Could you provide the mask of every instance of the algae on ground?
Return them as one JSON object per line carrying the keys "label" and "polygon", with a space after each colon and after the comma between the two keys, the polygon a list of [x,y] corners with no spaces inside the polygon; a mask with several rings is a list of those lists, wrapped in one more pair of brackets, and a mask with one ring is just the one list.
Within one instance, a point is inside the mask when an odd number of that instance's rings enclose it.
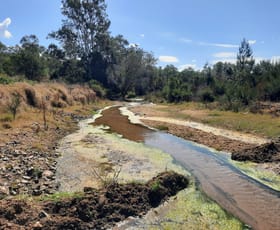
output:
{"label": "algae on ground", "polygon": [[211,229],[236,230],[243,229],[243,225],[241,222],[225,211],[216,203],[208,198],[193,186],[187,189],[182,191],[177,194],[177,198],[172,200],[169,207],[167,212],[161,222],[161,226],[165,229],[192,229],[196,230],[203,229]]}
{"label": "algae on ground", "polygon": [[280,175],[277,174],[271,171],[266,170],[260,167],[259,164],[252,162],[247,162],[249,161],[243,162],[241,162],[230,160],[231,164],[232,164],[239,169],[245,174],[254,179],[276,190],[280,191]]}

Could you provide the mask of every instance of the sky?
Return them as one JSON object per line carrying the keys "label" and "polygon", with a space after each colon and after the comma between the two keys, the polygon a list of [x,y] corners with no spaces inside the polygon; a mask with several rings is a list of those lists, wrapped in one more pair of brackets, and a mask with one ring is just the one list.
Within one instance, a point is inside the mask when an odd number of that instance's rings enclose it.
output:
{"label": "sky", "polygon": [[[276,60],[280,59],[280,0],[274,0],[150,0],[106,0],[108,17],[111,21],[110,31],[113,36],[121,34],[132,44],[136,44],[148,52],[152,52],[158,60],[158,66],[164,66],[170,64],[174,65],[180,70],[189,67],[200,69],[207,63],[212,65],[219,61],[230,62],[235,62],[239,46],[243,38],[247,39],[251,45],[254,57],[258,61],[264,59]],[[61,1],[57,0],[0,0],[0,41],[8,46],[18,44],[21,38],[26,35],[34,34],[40,39],[40,44],[46,46],[54,40],[45,39],[49,33],[58,29],[61,24],[62,16],[60,11]]]}

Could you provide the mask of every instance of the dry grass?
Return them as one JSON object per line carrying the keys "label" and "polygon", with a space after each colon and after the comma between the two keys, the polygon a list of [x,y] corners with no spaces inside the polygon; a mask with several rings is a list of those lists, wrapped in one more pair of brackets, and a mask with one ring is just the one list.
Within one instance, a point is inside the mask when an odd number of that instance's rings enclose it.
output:
{"label": "dry grass", "polygon": [[[108,101],[98,101],[93,91],[87,87],[79,86],[69,86],[61,84],[47,84],[45,83],[32,85],[25,83],[14,83],[16,84],[4,85],[0,85],[0,145],[12,140],[17,140],[17,135],[20,134],[26,133],[27,136],[24,140],[26,145],[43,150],[51,145],[46,143],[48,139],[52,141],[51,137],[57,128],[65,132],[70,132],[76,128],[76,124],[72,120],[71,116],[65,116],[62,114],[73,113],[79,115],[89,115],[94,113],[94,110],[99,109],[111,103]],[[9,101],[14,93],[19,93],[21,97],[21,101],[20,108],[15,120],[12,119],[12,116],[6,108]],[[46,122],[49,129],[44,130],[44,119],[42,105],[44,101],[47,105],[46,114]],[[51,106],[53,100],[64,103],[65,107],[60,108]]]}
{"label": "dry grass", "polygon": [[0,85],[0,112],[3,112],[3,110],[8,101],[10,101],[13,94],[17,93],[20,95],[22,102],[22,107],[31,106],[36,108],[40,108],[43,100],[47,103],[48,107],[53,107],[62,108],[76,104],[83,105],[94,102],[96,100],[96,96],[95,92],[88,87],[77,85],[68,86],[63,84],[53,83],[43,83],[32,85],[25,83],[20,82],[8,85]]}

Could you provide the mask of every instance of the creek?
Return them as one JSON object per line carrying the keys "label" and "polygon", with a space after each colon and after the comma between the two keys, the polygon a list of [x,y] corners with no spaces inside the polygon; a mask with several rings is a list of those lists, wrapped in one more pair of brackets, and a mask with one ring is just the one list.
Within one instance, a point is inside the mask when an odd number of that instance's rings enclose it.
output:
{"label": "creek", "polygon": [[102,112],[102,117],[95,120],[95,125],[102,125],[110,127],[110,132],[115,132],[130,140],[141,142],[148,146],[157,148],[171,155],[178,164],[190,171],[195,178],[198,185],[203,191],[208,196],[230,213],[237,217],[245,223],[249,225],[254,229],[280,230],[280,192],[272,189],[244,174],[230,163],[228,154],[213,151],[205,146],[201,146],[169,134],[157,131],[151,130],[138,124],[133,124],[129,121],[128,117],[121,114],[118,107],[112,107]]}

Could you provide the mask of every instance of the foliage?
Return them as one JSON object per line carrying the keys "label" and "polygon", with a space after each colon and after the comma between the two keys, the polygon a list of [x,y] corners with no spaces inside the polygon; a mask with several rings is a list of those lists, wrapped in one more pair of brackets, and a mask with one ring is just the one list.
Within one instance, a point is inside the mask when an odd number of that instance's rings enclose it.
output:
{"label": "foliage", "polygon": [[21,103],[20,94],[16,93],[12,95],[12,98],[10,102],[8,102],[7,107],[7,109],[11,112],[13,116],[13,120],[15,120],[16,115],[18,111],[20,104]]}
{"label": "foliage", "polygon": [[106,90],[99,82],[95,80],[91,80],[89,83],[89,87],[94,90],[94,91],[98,97],[103,98],[106,96]]}
{"label": "foliage", "polygon": [[47,48],[40,46],[38,38],[34,35],[26,35],[20,40],[20,44],[12,47],[7,47],[0,42],[0,84],[7,84],[19,78],[24,78],[32,81],[57,80],[69,83],[86,83],[96,91],[98,97],[107,97],[111,99],[123,99],[133,96],[146,96],[154,101],[178,103],[185,101],[203,102],[207,105],[212,102],[218,102],[222,109],[239,111],[245,108],[250,108],[258,101],[280,101],[280,63],[267,61],[255,62],[252,49],[249,42],[244,38],[241,42],[237,55],[237,60],[235,64],[219,62],[211,66],[207,62],[201,71],[190,68],[179,71],[174,65],[168,65],[163,68],[155,66],[157,61],[152,53],[147,52],[135,44],[131,44],[121,35],[111,36],[109,32],[110,21],[107,16],[105,0],[62,0],[62,13],[64,17],[60,29],[49,34],[49,38],[58,40],[61,45],[50,44]]}
{"label": "foliage", "polygon": [[11,78],[4,75],[0,75],[0,84],[9,84],[13,82],[13,80]]}

